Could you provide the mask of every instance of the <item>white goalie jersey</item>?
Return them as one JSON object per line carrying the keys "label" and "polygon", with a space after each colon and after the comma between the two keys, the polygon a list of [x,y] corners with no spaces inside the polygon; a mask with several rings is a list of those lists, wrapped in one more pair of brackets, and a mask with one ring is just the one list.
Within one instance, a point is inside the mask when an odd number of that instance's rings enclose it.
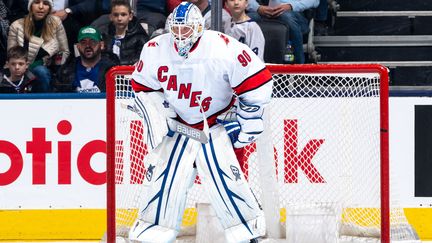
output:
{"label": "white goalie jersey", "polygon": [[272,89],[272,77],[265,65],[252,51],[249,47],[222,33],[210,30],[206,30],[192,48],[187,58],[179,56],[170,34],[161,35],[149,41],[143,48],[140,59],[132,75],[132,86],[136,92],[162,91],[169,106],[177,113],[177,120],[192,127],[203,129],[203,111],[210,127],[216,123],[217,116],[230,109],[238,96],[241,103],[253,108],[246,112],[254,116],[261,116],[263,107],[270,101]]}

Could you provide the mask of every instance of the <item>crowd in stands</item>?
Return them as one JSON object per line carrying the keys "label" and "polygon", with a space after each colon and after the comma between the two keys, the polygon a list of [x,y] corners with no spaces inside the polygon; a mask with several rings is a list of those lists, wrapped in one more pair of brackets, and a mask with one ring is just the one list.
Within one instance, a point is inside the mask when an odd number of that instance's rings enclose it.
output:
{"label": "crowd in stands", "polygon": [[[139,58],[142,47],[146,42],[158,35],[169,32],[166,24],[173,10],[182,0],[15,0],[0,0],[0,93],[93,92],[105,92],[105,72],[111,67],[117,65],[133,65]],[[294,48],[294,63],[306,63],[303,47],[305,33],[309,32],[309,19],[305,17],[304,10],[316,9],[317,35],[326,35],[327,0],[223,0],[221,31],[248,45],[264,61],[265,37],[257,22],[263,19],[275,19],[289,26],[289,42]],[[205,28],[210,29],[211,23],[211,0],[186,0],[198,6],[205,19]]]}

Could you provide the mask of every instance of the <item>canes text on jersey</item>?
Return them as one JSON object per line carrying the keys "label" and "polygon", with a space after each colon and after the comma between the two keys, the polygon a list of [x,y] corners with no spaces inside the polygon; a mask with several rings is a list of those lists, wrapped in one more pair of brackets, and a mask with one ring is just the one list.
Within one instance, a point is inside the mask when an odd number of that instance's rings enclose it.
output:
{"label": "canes text on jersey", "polygon": [[203,91],[192,91],[192,83],[184,83],[178,84],[177,79],[177,75],[166,75],[169,70],[168,66],[159,66],[157,75],[159,82],[164,83],[162,82],[167,82],[166,89],[168,91],[174,91],[178,93],[178,99],[190,99],[190,104],[189,102],[190,107],[199,107],[199,100],[201,99],[201,103],[202,109],[205,113],[210,107],[211,101],[212,101],[212,97],[201,98],[202,92]]}

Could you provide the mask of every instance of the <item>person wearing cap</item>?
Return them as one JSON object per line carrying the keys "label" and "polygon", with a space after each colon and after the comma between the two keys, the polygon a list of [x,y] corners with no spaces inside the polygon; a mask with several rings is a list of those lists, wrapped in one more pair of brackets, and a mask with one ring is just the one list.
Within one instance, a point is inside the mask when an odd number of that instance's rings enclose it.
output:
{"label": "person wearing cap", "polygon": [[64,65],[60,67],[56,76],[55,86],[58,92],[64,92],[95,93],[105,92],[106,88],[105,81],[105,74],[107,70],[113,66],[121,64],[118,57],[112,53],[104,51],[104,43],[102,40],[102,36],[99,30],[90,26],[85,26],[79,30],[77,41],[77,48],[80,55],[76,58],[71,56]]}
{"label": "person wearing cap", "polygon": [[11,24],[9,31],[7,45],[8,50],[15,46],[23,46],[28,52],[28,60],[30,64],[29,69],[37,78],[33,83],[33,92],[52,92],[51,82],[52,76],[49,68],[53,56],[61,55],[61,64],[70,55],[66,34],[61,21],[59,18],[50,14],[53,7],[53,0],[29,0],[28,7],[29,13],[23,18],[17,20]]}

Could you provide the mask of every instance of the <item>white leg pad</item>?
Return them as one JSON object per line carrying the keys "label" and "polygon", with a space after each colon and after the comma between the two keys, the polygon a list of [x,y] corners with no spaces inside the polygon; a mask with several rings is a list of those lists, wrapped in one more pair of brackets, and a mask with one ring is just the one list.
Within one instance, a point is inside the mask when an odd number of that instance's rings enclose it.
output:
{"label": "white leg pad", "polygon": [[178,233],[185,205],[188,190],[194,181],[196,173],[193,164],[197,152],[201,145],[199,142],[187,138],[176,133],[173,137],[165,136],[163,141],[157,148],[147,155],[145,160],[147,171],[142,187],[143,186],[148,188],[139,211],[138,219],[134,224],[129,236],[132,239],[142,242],[172,242]]}
{"label": "white leg pad", "polygon": [[265,235],[265,220],[258,204],[242,172],[233,150],[232,146],[224,128],[222,127],[216,127],[211,130],[211,137],[208,144],[203,145],[196,162],[201,181],[206,188],[213,208],[222,226],[225,230],[226,238],[228,242],[242,242]]}
{"label": "white leg pad", "polygon": [[229,243],[248,242],[252,239],[259,237],[264,236],[266,231],[265,226],[265,220],[264,215],[262,215],[255,219],[247,221],[247,223],[249,227],[253,233],[252,238],[250,233],[243,224],[238,225],[225,229],[225,233],[226,241]]}
{"label": "white leg pad", "polygon": [[174,242],[178,233],[178,231],[171,229],[158,225],[151,224],[138,219],[135,222],[129,233],[129,239],[137,241],[144,243],[163,243]]}

